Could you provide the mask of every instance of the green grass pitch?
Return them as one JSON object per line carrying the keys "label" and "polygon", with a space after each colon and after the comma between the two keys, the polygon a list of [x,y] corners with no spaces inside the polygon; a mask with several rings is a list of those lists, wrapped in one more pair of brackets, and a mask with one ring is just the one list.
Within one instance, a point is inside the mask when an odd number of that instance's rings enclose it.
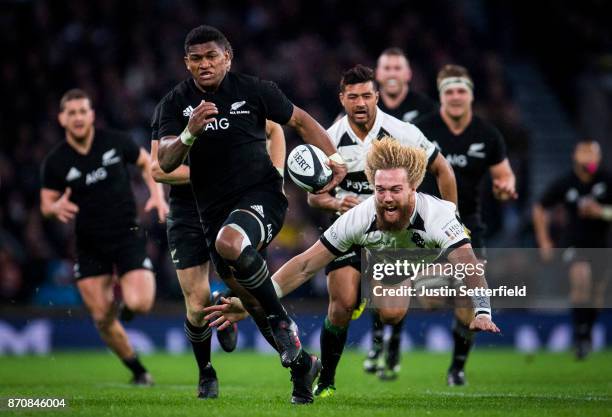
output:
{"label": "green grass pitch", "polygon": [[364,374],[361,368],[362,353],[347,352],[341,362],[336,383],[338,390],[335,397],[317,401],[312,406],[293,406],[289,403],[291,388],[288,372],[282,368],[276,356],[246,352],[214,355],[214,364],[220,379],[220,399],[204,401],[195,399],[196,370],[190,355],[175,356],[160,354],[143,357],[143,361],[156,378],[156,386],[149,388],[137,388],[127,385],[129,375],[116,358],[108,353],[61,353],[46,357],[0,357],[0,398],[66,398],[69,408],[61,411],[41,410],[0,410],[0,417],[7,415],[116,416],[236,416],[242,417],[273,416],[454,416],[484,417],[489,416],[533,417],[538,416],[612,416],[612,351],[596,353],[583,362],[575,362],[568,352],[562,354],[542,353],[530,357],[506,350],[475,349],[467,369],[469,387],[451,388],[445,386],[445,372],[449,359],[449,354],[436,354],[418,351],[404,354],[400,378],[393,382],[381,382],[374,376]]}

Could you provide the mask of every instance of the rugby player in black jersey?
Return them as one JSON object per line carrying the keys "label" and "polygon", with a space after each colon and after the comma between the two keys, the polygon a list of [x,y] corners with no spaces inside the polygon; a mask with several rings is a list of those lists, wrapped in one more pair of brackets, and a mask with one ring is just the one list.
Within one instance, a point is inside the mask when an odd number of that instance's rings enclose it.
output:
{"label": "rugby player in black jersey", "polygon": [[[187,312],[184,324],[185,333],[191,344],[199,371],[198,397],[205,399],[218,397],[218,379],[211,362],[211,330],[204,318],[203,308],[210,305],[211,299],[209,280],[209,255],[195,200],[189,182],[189,164],[184,164],[172,172],[167,174],[160,169],[157,157],[159,142],[159,104],[155,109],[152,119],[151,165],[153,177],[157,181],[170,185],[170,194],[169,198],[170,212],[167,217],[167,234],[170,253],[184,297]],[[266,125],[266,136],[268,140],[268,150],[273,164],[282,175],[284,170],[285,154],[285,139],[281,126],[267,120]],[[224,330],[216,330],[221,347],[227,351],[234,351],[237,341],[237,333],[236,326],[230,326]]]}
{"label": "rugby player in black jersey", "polygon": [[325,192],[336,186],[346,174],[346,167],[323,128],[303,110],[292,104],[274,83],[249,76],[229,71],[232,55],[231,45],[221,32],[211,26],[199,26],[188,33],[185,42],[185,65],[193,77],[177,85],[162,101],[160,117],[160,144],[158,153],[159,165],[164,172],[170,172],[179,167],[189,153],[190,180],[203,223],[211,260],[220,276],[226,280],[232,277],[256,299],[267,316],[269,327],[259,329],[279,351],[282,365],[291,368],[294,386],[292,403],[312,403],[312,382],[320,369],[320,362],[302,349],[295,324],[290,318],[276,295],[265,260],[259,252],[267,246],[282,227],[287,201],[282,191],[282,178],[272,164],[265,148],[265,120],[292,126],[305,141],[320,148],[328,157],[334,178],[321,192]]}
{"label": "rugby player in black jersey", "polygon": [[[484,226],[481,219],[479,197],[481,184],[486,175],[490,173],[493,184],[492,194],[499,200],[515,199],[517,195],[515,188],[515,177],[506,156],[504,140],[499,131],[479,117],[473,114],[472,108],[473,98],[473,82],[466,68],[456,65],[446,65],[438,72],[437,81],[441,106],[439,111],[420,118],[416,124],[430,140],[436,144],[453,168],[456,176],[458,195],[458,210],[462,221],[469,230],[473,248],[479,257],[483,257],[484,239]],[[453,329],[454,348],[452,362],[447,375],[447,383],[452,386],[465,384],[464,366],[473,343],[474,333],[465,326],[466,318],[474,314],[470,309],[456,308]],[[421,187],[423,191],[436,195],[437,191],[433,179],[428,176]]]}
{"label": "rugby player in black jersey", "polygon": [[152,378],[139,361],[117,316],[113,290],[116,272],[122,290],[125,315],[142,314],[150,310],[154,302],[155,283],[151,262],[146,254],[144,234],[137,222],[135,203],[127,167],[131,163],[139,168],[151,195],[145,206],[145,211],[156,210],[160,221],[164,221],[168,210],[161,187],[153,179],[150,172],[149,153],[137,146],[128,135],[104,129],[94,129],[94,112],[89,96],[82,90],[74,89],[65,93],[60,102],[59,122],[65,130],[65,140],[54,148],[45,159],[42,169],[41,210],[44,216],[66,223],[76,219],[76,260],[74,271],[77,287],[102,339],[133,373],[133,384],[152,385]]}
{"label": "rugby player in black jersey", "polygon": [[412,71],[407,57],[401,49],[396,47],[392,47],[384,50],[379,57],[377,61],[376,72],[376,79],[379,84],[380,92],[380,100],[378,104],[379,108],[384,112],[393,116],[405,122],[414,122],[417,118],[437,110],[438,108],[437,104],[427,96],[416,91],[410,88],[410,83],[412,79]]}
{"label": "rugby player in black jersey", "polygon": [[[378,107],[384,112],[405,122],[413,122],[418,118],[437,110],[439,105],[428,97],[409,87],[412,79],[412,72],[409,61],[403,50],[394,46],[386,49],[380,54],[375,71],[377,81],[379,85],[379,96]],[[376,372],[383,378],[387,379],[395,377],[400,368],[401,337],[404,321],[402,320],[396,324],[391,326],[391,334],[387,345],[383,347],[384,325],[374,311],[371,316],[373,321],[372,332],[372,344],[363,365],[366,372]],[[443,196],[445,198],[456,203],[456,200]]]}
{"label": "rugby player in black jersey", "polygon": [[606,254],[595,248],[607,248],[609,231],[612,220],[612,176],[600,167],[601,161],[601,150],[598,142],[591,140],[582,140],[576,144],[573,156],[573,170],[561,176],[548,186],[539,201],[533,206],[533,220],[537,242],[543,259],[548,261],[552,260],[554,243],[548,229],[550,221],[549,211],[559,204],[563,206],[567,215],[567,224],[564,229],[564,235],[557,246],[575,248],[566,252],[571,262],[569,269],[570,295],[574,333],[575,352],[577,359],[584,359],[592,348],[592,328],[597,318],[598,308],[602,308],[609,263],[606,258]]}

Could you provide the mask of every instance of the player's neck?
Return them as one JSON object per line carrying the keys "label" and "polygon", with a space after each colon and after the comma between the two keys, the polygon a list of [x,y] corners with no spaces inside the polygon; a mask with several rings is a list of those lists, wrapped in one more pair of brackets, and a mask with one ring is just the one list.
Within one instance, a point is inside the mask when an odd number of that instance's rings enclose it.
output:
{"label": "player's neck", "polygon": [[381,90],[380,95],[381,99],[385,105],[389,109],[394,109],[400,106],[407,96],[409,92],[409,85],[406,83],[397,95],[390,95]]}
{"label": "player's neck", "polygon": [[66,140],[69,145],[78,153],[84,155],[88,154],[91,148],[95,131],[95,128],[92,126],[91,130],[86,137],[82,140],[77,139],[66,130]]}
{"label": "player's neck", "polygon": [[448,128],[454,135],[459,135],[464,132],[471,122],[473,118],[473,114],[471,110],[466,112],[465,114],[458,118],[454,118],[450,116],[441,108],[440,113],[441,117]]}

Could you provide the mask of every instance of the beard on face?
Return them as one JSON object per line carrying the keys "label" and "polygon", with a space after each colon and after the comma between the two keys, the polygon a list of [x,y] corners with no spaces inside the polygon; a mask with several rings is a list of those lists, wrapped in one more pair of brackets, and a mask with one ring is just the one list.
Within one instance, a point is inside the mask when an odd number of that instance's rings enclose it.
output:
{"label": "beard on face", "polygon": [[[388,205],[376,202],[376,210],[377,214],[376,219],[377,229],[384,231],[399,231],[405,229],[408,225],[410,221],[410,217],[411,213],[409,209],[409,204],[401,205],[394,203]],[[393,221],[388,221],[384,218],[388,208],[394,208],[393,212],[398,214],[397,220]]]}

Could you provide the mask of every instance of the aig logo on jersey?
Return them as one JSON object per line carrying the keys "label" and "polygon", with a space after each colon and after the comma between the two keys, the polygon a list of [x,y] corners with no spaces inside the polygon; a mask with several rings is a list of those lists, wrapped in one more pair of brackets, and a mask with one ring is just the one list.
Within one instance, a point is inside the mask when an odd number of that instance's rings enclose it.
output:
{"label": "aig logo on jersey", "polygon": [[94,184],[107,178],[108,174],[105,168],[101,167],[91,172],[86,175],[86,185],[88,186]]}
{"label": "aig logo on jersey", "polygon": [[[210,130],[214,131],[221,130],[227,130],[230,125],[228,118],[221,118],[219,119],[215,119],[211,122],[206,125],[203,130],[205,132]],[[193,106],[187,106],[183,111],[183,116],[190,118],[194,110]],[[231,112],[230,110],[230,114],[232,114]]]}

